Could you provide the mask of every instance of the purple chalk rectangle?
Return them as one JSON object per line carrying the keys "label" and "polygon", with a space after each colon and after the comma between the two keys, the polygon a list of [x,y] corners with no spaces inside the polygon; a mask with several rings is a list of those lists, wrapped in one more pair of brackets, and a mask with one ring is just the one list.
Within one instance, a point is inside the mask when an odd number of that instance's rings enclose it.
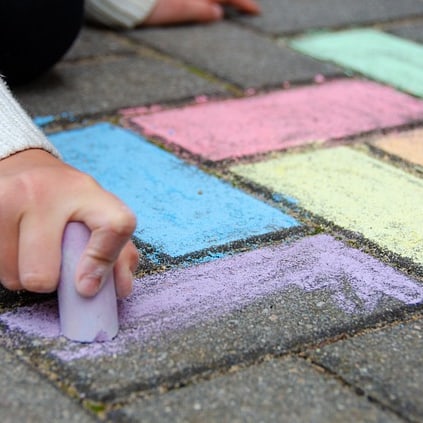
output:
{"label": "purple chalk rectangle", "polygon": [[[423,286],[390,267],[359,251],[348,247],[325,234],[302,239],[291,245],[282,245],[260,249],[189,268],[174,270],[165,273],[152,275],[137,281],[133,295],[120,303],[119,310],[121,329],[115,340],[105,344],[91,344],[77,347],[60,346],[53,353],[65,360],[94,357],[100,354],[109,354],[125,351],[128,345],[142,344],[158,334],[174,333],[227,314],[274,294],[280,293],[293,286],[306,292],[321,292],[332,299],[332,303],[346,314],[370,314],[377,309],[381,300],[390,298],[406,305],[421,303],[423,299]],[[56,309],[53,304],[43,304],[30,307],[24,307],[0,316],[0,322],[31,335],[43,337],[55,337],[59,335]],[[303,313],[313,313],[311,309]]]}
{"label": "purple chalk rectangle", "polygon": [[401,125],[421,119],[423,115],[423,102],[387,87],[372,82],[353,80],[337,80],[317,86],[304,87],[283,91],[278,91],[260,96],[201,104],[178,109],[171,109],[132,117],[131,121],[140,127],[147,136],[152,135],[161,137],[164,141],[181,147],[195,154],[211,160],[229,159],[283,149],[314,142],[324,141],[353,135],[378,129]]}

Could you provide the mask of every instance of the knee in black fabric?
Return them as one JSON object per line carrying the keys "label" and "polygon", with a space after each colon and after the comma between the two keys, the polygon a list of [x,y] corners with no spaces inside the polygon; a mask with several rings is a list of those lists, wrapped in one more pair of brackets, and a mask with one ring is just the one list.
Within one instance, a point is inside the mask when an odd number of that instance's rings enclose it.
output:
{"label": "knee in black fabric", "polygon": [[46,71],[59,61],[73,43],[81,27],[83,15],[83,0],[0,0],[0,74],[4,75],[9,84],[16,85],[28,82]]}

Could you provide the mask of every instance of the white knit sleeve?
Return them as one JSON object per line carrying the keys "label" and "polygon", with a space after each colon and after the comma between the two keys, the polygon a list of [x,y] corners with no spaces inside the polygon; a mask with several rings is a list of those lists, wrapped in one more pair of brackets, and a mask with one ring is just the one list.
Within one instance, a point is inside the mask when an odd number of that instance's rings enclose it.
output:
{"label": "white knit sleeve", "polygon": [[46,150],[57,157],[60,156],[58,152],[48,140],[38,127],[32,121],[26,112],[21,108],[8,89],[4,81],[0,78],[0,159],[5,158],[15,153],[25,150],[34,148]]}
{"label": "white knit sleeve", "polygon": [[152,10],[156,0],[85,0],[85,13],[87,18],[110,27],[130,29],[142,23]]}

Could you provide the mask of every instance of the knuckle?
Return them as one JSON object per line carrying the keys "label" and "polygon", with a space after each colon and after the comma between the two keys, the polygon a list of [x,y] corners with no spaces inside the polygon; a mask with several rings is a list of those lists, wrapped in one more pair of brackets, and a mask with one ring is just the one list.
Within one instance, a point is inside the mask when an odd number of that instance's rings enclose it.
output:
{"label": "knuckle", "polygon": [[23,287],[27,290],[32,292],[43,293],[48,293],[53,292],[56,288],[57,283],[55,282],[54,278],[48,276],[43,274],[43,275],[36,273],[24,273],[21,278],[21,283]]}
{"label": "knuckle", "polygon": [[117,235],[117,236],[128,237],[132,234],[135,229],[136,225],[136,218],[134,214],[128,209],[124,206],[119,212],[114,215],[113,220],[110,221],[106,229],[111,232]]}

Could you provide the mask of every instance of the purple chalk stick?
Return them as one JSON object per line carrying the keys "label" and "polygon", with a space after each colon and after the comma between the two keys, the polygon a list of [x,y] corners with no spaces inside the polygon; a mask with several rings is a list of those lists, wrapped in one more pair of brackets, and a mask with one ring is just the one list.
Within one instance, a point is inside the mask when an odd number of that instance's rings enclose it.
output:
{"label": "purple chalk stick", "polygon": [[72,222],[67,225],[64,233],[62,245],[62,265],[58,293],[59,310],[61,331],[63,335],[72,340],[82,342],[101,342],[110,340],[116,336],[119,328],[118,323],[117,303],[113,273],[108,278],[102,288],[96,296],[89,298],[83,297],[76,291],[75,282],[75,275],[77,266],[90,237],[90,231],[84,224],[77,222]]}

